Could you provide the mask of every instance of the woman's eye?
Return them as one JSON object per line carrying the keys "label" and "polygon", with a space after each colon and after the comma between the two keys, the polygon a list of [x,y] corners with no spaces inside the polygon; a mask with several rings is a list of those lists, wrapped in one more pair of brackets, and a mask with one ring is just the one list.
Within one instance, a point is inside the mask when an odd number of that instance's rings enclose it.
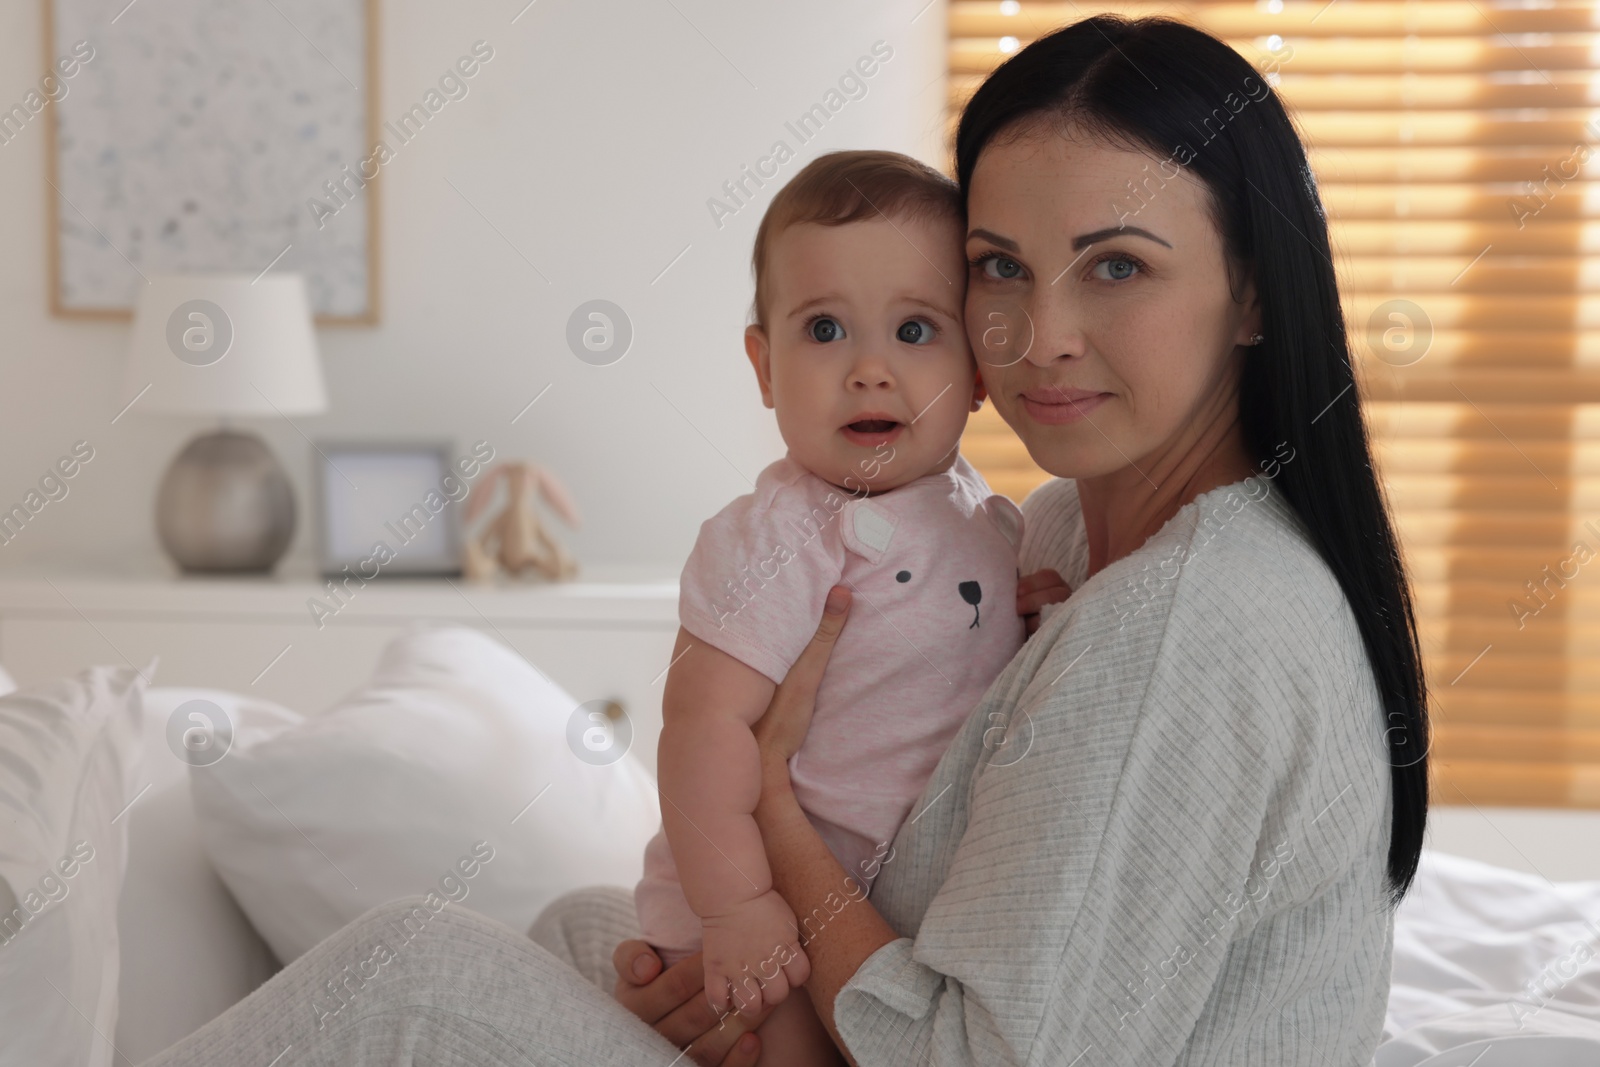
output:
{"label": "woman's eye", "polygon": [[897,330],[896,337],[900,342],[913,345],[924,345],[932,342],[935,336],[935,329],[928,323],[913,319],[902,323]]}
{"label": "woman's eye", "polygon": [[995,255],[987,258],[983,263],[983,269],[985,276],[993,279],[1006,280],[1018,277],[1022,271],[1021,265],[1009,257]]}
{"label": "woman's eye", "polygon": [[1132,276],[1138,269],[1138,265],[1132,260],[1119,257],[1112,257],[1095,264],[1093,275],[1102,280],[1120,281]]}
{"label": "woman's eye", "polygon": [[809,333],[813,340],[824,343],[835,341],[843,337],[844,333],[842,326],[834,319],[824,316],[812,321],[809,327]]}

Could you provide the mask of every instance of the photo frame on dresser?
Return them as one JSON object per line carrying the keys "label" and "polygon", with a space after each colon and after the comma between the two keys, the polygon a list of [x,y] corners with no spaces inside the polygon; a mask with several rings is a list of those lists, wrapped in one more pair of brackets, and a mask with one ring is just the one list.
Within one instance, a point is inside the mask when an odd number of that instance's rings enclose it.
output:
{"label": "photo frame on dresser", "polygon": [[378,321],[378,193],[382,178],[372,159],[378,138],[378,0],[285,0],[256,4],[177,0],[111,6],[100,0],[43,0],[45,87],[39,110],[47,141],[47,219],[51,310],[64,318],[126,319],[149,276],[162,273],[241,273],[257,276],[273,269],[301,272],[318,324],[372,324]]}
{"label": "photo frame on dresser", "polygon": [[352,575],[366,582],[382,575],[453,576],[462,572],[463,537],[460,505],[471,485],[452,466],[453,444],[445,441],[393,442],[317,441],[316,474],[318,561],[321,574],[336,578]]}

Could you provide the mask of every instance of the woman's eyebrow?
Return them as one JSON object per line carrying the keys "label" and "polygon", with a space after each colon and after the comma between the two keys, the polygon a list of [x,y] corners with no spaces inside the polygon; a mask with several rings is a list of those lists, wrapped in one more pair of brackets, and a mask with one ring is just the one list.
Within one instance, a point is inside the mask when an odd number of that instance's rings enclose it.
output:
{"label": "woman's eyebrow", "polygon": [[[1119,226],[1106,228],[1075,237],[1072,242],[1073,250],[1081,250],[1089,245],[1113,236],[1122,235],[1132,235],[1141,236],[1171,249],[1173,245],[1158,236],[1142,228],[1129,226]],[[969,232],[968,239],[983,238],[1009,251],[1016,252],[1020,250],[1019,243],[983,228],[975,228]]]}
{"label": "woman's eyebrow", "polygon": [[1173,248],[1170,243],[1150,232],[1141,228],[1128,226],[1119,226],[1106,228],[1075,237],[1072,242],[1073,250],[1080,250],[1096,242],[1118,235],[1132,235],[1141,236],[1169,248]]}
{"label": "woman's eyebrow", "polygon": [[1020,250],[1019,243],[982,228],[976,228],[968,232],[968,240],[980,237],[1010,251],[1016,252]]}

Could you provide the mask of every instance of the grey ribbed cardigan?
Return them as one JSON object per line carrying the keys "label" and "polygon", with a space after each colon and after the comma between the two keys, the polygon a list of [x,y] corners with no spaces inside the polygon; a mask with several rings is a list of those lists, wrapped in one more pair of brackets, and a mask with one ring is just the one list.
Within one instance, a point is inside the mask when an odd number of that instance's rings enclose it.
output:
{"label": "grey ribbed cardigan", "polygon": [[996,680],[937,768],[872,888],[870,900],[902,937],[875,951],[836,996],[838,1031],[862,1067],[909,1064],[1054,1065],[1366,1065],[1379,1039],[1389,985],[1393,921],[1383,895],[1391,800],[1381,704],[1351,609],[1291,507],[1264,477],[1203,493],[1136,551],[1085,581],[1088,550],[1074,482],[1054,479],[1026,499],[1022,570],[1055,567],[1075,589]]}

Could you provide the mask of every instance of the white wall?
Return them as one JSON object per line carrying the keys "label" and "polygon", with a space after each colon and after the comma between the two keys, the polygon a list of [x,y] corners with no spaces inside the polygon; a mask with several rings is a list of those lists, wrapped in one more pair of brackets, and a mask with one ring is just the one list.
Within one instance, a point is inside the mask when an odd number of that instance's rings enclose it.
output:
{"label": "white wall", "polygon": [[1542,876],[1552,881],[1600,881],[1600,812],[1593,811],[1441,806],[1430,809],[1427,836],[1428,848]]}
{"label": "white wall", "polygon": [[[381,4],[381,118],[395,118],[480,38],[496,50],[463,99],[450,104],[382,171],[382,325],[319,330],[332,406],[324,416],[254,423],[292,472],[303,512],[289,561],[304,567],[311,554],[309,436],[488,439],[499,453],[546,460],[572,488],[587,521],[568,541],[587,564],[623,563],[677,569],[702,520],[735,496],[783,449],[742,354],[741,333],[750,296],[747,256],[760,211],[774,189],[717,228],[705,201],[782,137],[801,153],[780,178],[821,152],[850,147],[888,147],[941,163],[945,15],[942,2],[827,0],[782,4],[705,0],[535,3],[512,25],[525,0],[449,5],[409,0]],[[169,459],[203,421],[127,415],[114,425],[127,325],[53,319],[47,311],[45,132],[38,120],[0,152],[0,508],[15,503],[76,439],[87,438],[97,451],[64,500],[49,504],[0,554],[0,567],[37,562],[87,566],[156,564],[160,559],[151,514],[156,485]],[[564,324],[575,305],[601,296],[624,307],[637,333],[628,357],[608,368],[582,364],[565,347]],[[0,101],[19,100],[44,71],[39,0],[0,5]],[[811,143],[800,146],[783,124],[816,102],[880,38],[894,55]],[[117,25],[106,24],[96,47],[116,48]],[[513,426],[510,420],[547,384],[553,388]],[[690,250],[659,281],[651,282],[686,245]],[[500,233],[449,187],[463,191]],[[507,240],[551,280],[543,282]],[[94,77],[92,62],[73,89]]]}

